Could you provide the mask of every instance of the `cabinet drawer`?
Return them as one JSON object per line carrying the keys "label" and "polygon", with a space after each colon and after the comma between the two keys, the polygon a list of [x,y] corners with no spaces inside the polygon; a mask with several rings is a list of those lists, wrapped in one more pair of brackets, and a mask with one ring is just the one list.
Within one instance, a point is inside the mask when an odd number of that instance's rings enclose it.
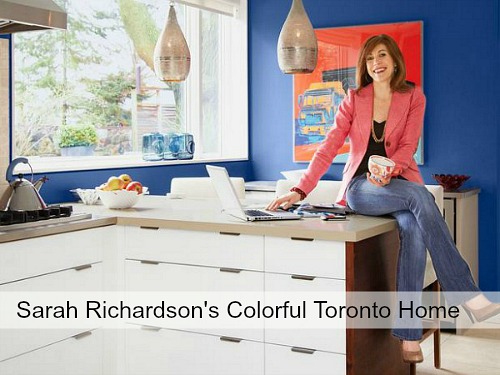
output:
{"label": "cabinet drawer", "polygon": [[265,236],[265,268],[266,272],[272,272],[323,277],[332,278],[345,279],[345,242],[285,238],[269,237]]}
{"label": "cabinet drawer", "polygon": [[51,291],[55,292],[62,291],[101,291],[103,276],[102,262],[84,264],[64,270],[50,273],[40,276],[32,277],[13,282],[7,283],[0,285],[0,292],[23,291]]}
{"label": "cabinet drawer", "polygon": [[143,259],[176,263],[223,267],[237,268],[263,271],[263,237],[239,234],[223,234],[216,232],[188,231],[180,230],[133,227],[126,227],[125,257],[135,259]]}
{"label": "cabinet drawer", "polygon": [[259,292],[264,290],[264,274],[260,272],[235,269],[173,264],[168,263],[133,260],[126,260],[126,290],[131,291],[178,291],[207,292],[232,291],[236,292],[240,291]]}
{"label": "cabinet drawer", "polygon": [[[102,289],[102,263],[96,263],[80,269],[71,269],[41,276],[27,279],[16,282],[0,285],[0,292],[33,291],[97,291]],[[0,360],[10,358],[18,355],[62,340],[82,332],[82,329],[8,329],[4,330],[0,330]]]}
{"label": "cabinet drawer", "polygon": [[295,347],[291,347],[268,344],[265,344],[265,375],[272,375],[339,375],[346,374],[346,359],[345,355],[332,353],[327,353],[319,351],[310,351]]}
{"label": "cabinet drawer", "polygon": [[[346,333],[345,329],[312,329],[307,328],[299,329],[279,329],[265,328],[265,342],[284,345],[302,347],[313,349],[346,354]],[[285,292],[295,292],[299,299],[308,298],[307,295],[316,295],[321,298],[321,292],[345,292],[345,281],[343,280],[320,278],[315,278],[311,280],[292,277],[290,275],[266,273],[265,280],[266,292],[276,293]],[[310,309],[306,312],[312,316],[318,316],[317,312]],[[266,320],[264,324],[266,327]]]}
{"label": "cabinet drawer", "polygon": [[[126,260],[125,264],[126,270],[126,291],[144,291],[153,292],[157,291],[188,292],[196,292],[202,296],[202,292],[233,292],[234,299],[238,298],[239,292],[255,292],[263,297],[264,281],[264,274],[261,272],[232,269],[223,269],[211,267],[181,265],[165,263],[154,263]],[[243,329],[215,328],[211,329],[194,326],[192,330],[205,333],[235,336],[258,341],[263,341],[264,336],[263,329],[263,320],[256,329],[247,328]],[[169,324],[169,320],[163,320],[161,327],[177,328]],[[222,310],[224,306],[220,305],[218,309]],[[193,320],[193,325],[200,324]],[[257,318],[251,322],[256,323]]]}
{"label": "cabinet drawer", "polygon": [[53,344],[4,361],[0,361],[0,374],[5,375],[84,375],[97,375],[102,374],[102,355],[103,351],[102,338],[102,332],[98,330],[94,330]]}
{"label": "cabinet drawer", "polygon": [[30,239],[0,244],[0,284],[66,269],[81,265],[102,261],[102,250],[105,244],[107,228],[98,228]]}
{"label": "cabinet drawer", "polygon": [[225,339],[218,336],[164,329],[158,330],[128,328],[125,333],[126,337],[125,353],[126,363],[126,374],[133,375],[151,375],[156,374],[163,375],[264,375],[264,344],[250,341]]}

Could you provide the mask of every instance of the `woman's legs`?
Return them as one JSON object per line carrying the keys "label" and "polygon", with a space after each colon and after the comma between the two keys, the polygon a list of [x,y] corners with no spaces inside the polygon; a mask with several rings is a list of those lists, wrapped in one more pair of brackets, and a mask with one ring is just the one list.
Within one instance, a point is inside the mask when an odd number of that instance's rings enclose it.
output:
{"label": "woman's legs", "polygon": [[[427,251],[415,218],[411,212],[407,211],[397,211],[391,214],[398,222],[400,245],[397,270],[397,282],[396,286],[398,292],[413,292],[422,290],[425,272]],[[397,319],[393,331],[393,335],[404,340],[419,340],[422,336],[422,325],[420,319]],[[403,294],[405,296],[410,296],[418,300],[414,301],[419,305],[421,300],[421,294]],[[404,305],[408,305],[409,301],[403,301]]]}
{"label": "woman's legs", "polygon": [[[479,290],[474,283],[468,266],[459,253],[455,245],[444,220],[436,204],[432,195],[424,186],[404,180],[394,179],[386,187],[378,187],[368,182],[364,176],[360,176],[352,181],[347,192],[347,200],[350,207],[357,213],[375,216],[391,214],[397,219],[400,226],[400,235],[407,240],[408,248],[403,249],[404,253],[398,263],[398,275],[412,275],[408,282],[398,279],[403,285],[415,287],[415,291],[421,291],[423,282],[418,281],[423,279],[425,267],[420,264],[413,272],[414,264],[406,263],[414,257],[422,259],[422,245],[416,245],[417,238],[423,241],[431,256],[436,273],[443,290],[450,292],[469,292],[452,294],[451,298],[460,298],[460,300],[448,300],[452,304],[460,304],[477,294]],[[413,224],[409,224],[408,213],[414,217]],[[416,252],[409,257],[406,252]],[[416,340],[412,336],[406,340]],[[406,210],[407,214],[399,213]]]}

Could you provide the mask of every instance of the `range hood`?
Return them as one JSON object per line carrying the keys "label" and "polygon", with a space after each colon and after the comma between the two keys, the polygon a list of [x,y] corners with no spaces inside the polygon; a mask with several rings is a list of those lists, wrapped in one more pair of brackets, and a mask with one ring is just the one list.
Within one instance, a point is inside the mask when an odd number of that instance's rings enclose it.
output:
{"label": "range hood", "polygon": [[67,29],[67,14],[57,5],[51,0],[0,0],[0,34],[9,34],[17,32],[38,30],[55,29]]}

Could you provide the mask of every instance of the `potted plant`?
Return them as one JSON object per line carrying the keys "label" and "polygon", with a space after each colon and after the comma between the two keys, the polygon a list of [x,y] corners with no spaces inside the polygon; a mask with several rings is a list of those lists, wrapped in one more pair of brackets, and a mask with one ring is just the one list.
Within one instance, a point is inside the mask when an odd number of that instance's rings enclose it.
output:
{"label": "potted plant", "polygon": [[97,133],[94,125],[65,125],[60,128],[59,146],[61,151],[61,156],[89,156],[93,155],[94,149],[97,143],[98,139]]}

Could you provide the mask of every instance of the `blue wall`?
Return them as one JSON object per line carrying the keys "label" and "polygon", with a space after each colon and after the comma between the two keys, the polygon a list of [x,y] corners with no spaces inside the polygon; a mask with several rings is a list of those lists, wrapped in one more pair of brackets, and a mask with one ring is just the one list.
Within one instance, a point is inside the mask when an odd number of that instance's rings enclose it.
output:
{"label": "blue wall", "polygon": [[[497,196],[500,177],[499,155],[496,150],[500,143],[500,136],[498,131],[499,67],[499,21],[498,0],[398,0],[363,0],[351,1],[329,0],[303,0],[313,26],[317,28],[420,20],[424,21],[424,89],[427,99],[424,134],[424,165],[420,167],[426,183],[434,183],[431,173],[451,173],[468,174],[472,176],[466,187],[481,187],[479,210],[480,286],[486,290],[500,290],[498,244],[500,240],[496,230],[500,228]],[[250,0],[249,4],[250,24],[250,82],[251,158],[255,178],[264,180],[280,178],[279,170],[305,168],[305,164],[292,163],[292,77],[280,73],[276,58],[276,44],[282,24],[286,18],[291,1],[275,0]],[[332,165],[325,179],[340,179],[343,165]]]}
{"label": "blue wall", "polygon": [[[139,168],[117,169],[70,172],[51,173],[45,174],[49,179],[42,188],[41,194],[47,203],[66,202],[74,200],[74,198],[69,191],[78,187],[87,188],[92,188],[99,185],[107,180],[110,176],[115,175],[117,176],[123,173],[129,173],[132,178],[143,183],[143,185],[148,187],[151,194],[159,195],[163,195],[170,191],[170,185],[172,177],[192,177],[203,176],[208,177],[204,164],[190,164],[186,165],[154,166]],[[232,162],[230,163],[209,163],[215,165],[225,166],[231,176],[239,176],[245,178],[245,180],[252,180],[253,176],[248,172],[250,169],[249,162]],[[41,177],[41,175],[36,175],[35,178]]]}
{"label": "blue wall", "polygon": [[[498,103],[499,67],[499,0],[363,0],[351,1],[329,0],[302,0],[315,28],[420,20],[424,21],[424,86],[428,101],[424,134],[424,153],[425,163],[421,168],[426,183],[434,183],[431,173],[463,173],[473,176],[466,186],[480,187],[480,286],[486,290],[500,290],[500,259],[498,247],[500,240],[500,199],[497,194],[500,183],[500,151],[496,150],[500,144],[500,133],[497,129],[500,112]],[[251,162],[220,163],[228,168],[230,174],[248,179],[278,179],[280,170],[304,168],[305,164],[292,163],[292,78],[281,73],[276,62],[276,44],[280,29],[289,10],[290,0],[249,0],[250,134]],[[77,186],[86,187],[96,186],[112,175],[127,172],[150,187],[153,194],[163,194],[169,191],[171,177],[179,176],[207,176],[203,164],[176,166],[162,166],[121,170],[107,170],[49,174],[50,181],[44,186],[43,195],[49,203],[71,199],[68,190]],[[333,165],[325,178],[340,179],[342,165]]]}

